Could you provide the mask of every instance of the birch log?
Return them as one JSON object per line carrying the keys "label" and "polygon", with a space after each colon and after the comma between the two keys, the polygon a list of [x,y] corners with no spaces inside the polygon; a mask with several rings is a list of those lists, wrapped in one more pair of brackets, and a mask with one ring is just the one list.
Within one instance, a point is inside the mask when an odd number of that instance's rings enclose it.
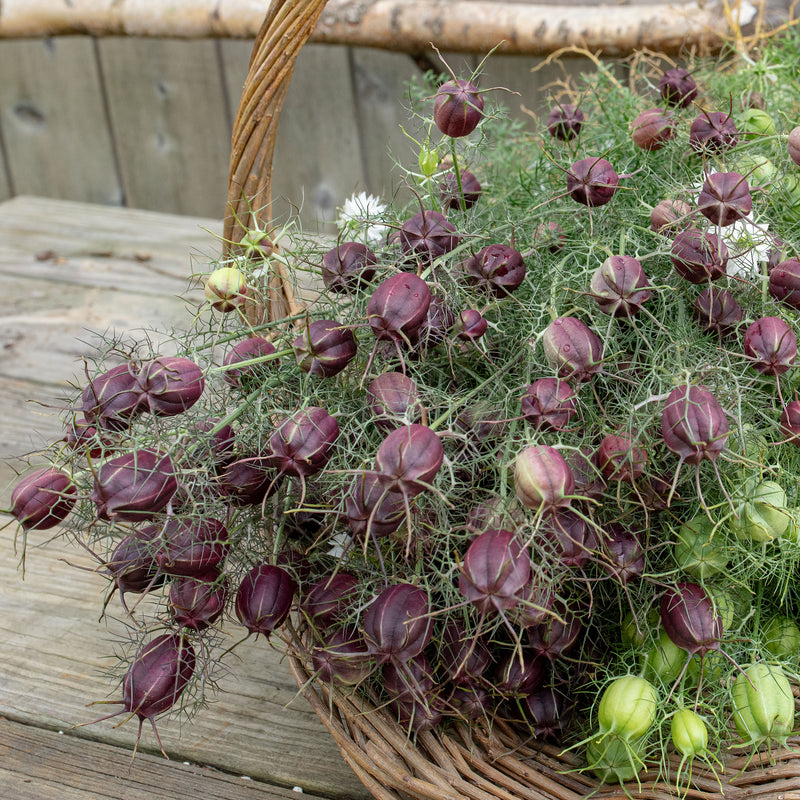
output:
{"label": "birch log", "polygon": [[[426,51],[431,41],[444,50],[462,52],[486,52],[500,42],[503,53],[546,55],[562,47],[577,46],[611,55],[644,48],[670,53],[690,45],[714,49],[729,29],[719,1],[686,0],[669,3],[647,1],[643,4],[571,5],[549,5],[510,0],[495,2],[488,0],[330,0],[310,41],[373,47],[410,52]],[[113,35],[182,38],[252,38],[257,34],[269,3],[264,0],[67,0],[0,0],[0,37],[37,37],[68,34]]]}

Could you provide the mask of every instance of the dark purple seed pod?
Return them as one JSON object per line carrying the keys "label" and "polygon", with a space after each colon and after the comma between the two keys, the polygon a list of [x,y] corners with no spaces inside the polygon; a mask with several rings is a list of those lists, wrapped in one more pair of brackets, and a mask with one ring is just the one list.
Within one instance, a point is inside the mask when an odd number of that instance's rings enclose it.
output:
{"label": "dark purple seed pod", "polygon": [[422,653],[404,662],[388,661],[382,665],[382,685],[389,695],[395,700],[402,702],[415,702],[424,703],[432,694],[437,684],[433,669],[426,655]]}
{"label": "dark purple seed pod", "polygon": [[374,668],[374,659],[368,651],[363,638],[355,627],[346,627],[325,633],[319,644],[312,649],[311,657],[315,672],[319,679],[325,683],[343,686],[354,686],[359,684],[370,675]]}
{"label": "dark purple seed pod", "polygon": [[354,535],[360,538],[368,536],[379,538],[396,532],[405,521],[405,505],[402,493],[387,491],[375,472],[365,472],[355,478],[350,491],[345,498],[345,512],[348,524]]}
{"label": "dark purple seed pod", "polygon": [[647,464],[647,456],[644,448],[636,444],[634,439],[620,434],[610,434],[603,437],[598,448],[596,456],[597,465],[601,471],[605,479],[629,483],[633,483],[643,475]]}
{"label": "dark purple seed pod", "polygon": [[482,686],[457,686],[449,698],[449,704],[456,710],[459,717],[471,721],[491,718],[493,707],[492,699],[487,689]]}
{"label": "dark purple seed pod", "polygon": [[526,649],[521,650],[515,649],[506,654],[497,666],[492,683],[497,692],[506,697],[523,697],[540,688],[548,673],[548,663],[540,654]]}
{"label": "dark purple seed pod", "polygon": [[382,374],[371,381],[366,390],[370,409],[376,426],[383,431],[390,431],[400,424],[408,424],[416,422],[420,419],[422,407],[417,386],[413,379],[399,372],[391,371]]}
{"label": "dark purple seed pod", "polygon": [[575,481],[571,470],[561,453],[554,448],[546,445],[532,445],[523,449],[515,461],[514,476],[514,487],[517,496],[525,507],[537,511],[542,510],[546,512],[569,507],[575,492]]}
{"label": "dark purple seed pod", "polygon": [[242,457],[226,465],[219,478],[219,491],[234,504],[239,506],[260,505],[265,499],[273,494],[280,484],[278,473],[268,465],[264,457],[242,455]]}
{"label": "dark purple seed pod", "polygon": [[573,316],[559,317],[549,324],[543,333],[542,340],[545,357],[551,367],[558,371],[558,377],[580,383],[588,381],[602,369],[603,345],[601,339],[584,323]]}
{"label": "dark purple seed pod", "polygon": [[102,520],[125,521],[147,521],[165,508],[178,489],[174,466],[169,456],[147,449],[141,449],[111,459],[103,463],[96,472],[91,499],[97,506],[98,518]]}
{"label": "dark purple seed pod", "polygon": [[262,337],[254,336],[243,340],[234,345],[226,355],[223,362],[223,367],[230,367],[223,372],[224,379],[231,385],[238,388],[248,385],[251,381],[258,380],[260,376],[266,376],[266,370],[275,368],[276,362],[271,360],[239,367],[232,366],[253,359],[272,356],[276,353],[276,348],[272,343]]}
{"label": "dark purple seed pod", "polygon": [[155,553],[155,561],[164,573],[175,576],[197,576],[219,568],[227,556],[229,548],[228,532],[223,523],[213,518],[203,517],[199,519],[183,520],[173,517],[165,523],[161,532],[159,545]]}
{"label": "dark purple seed pod", "polygon": [[468,284],[486,291],[490,296],[503,297],[508,296],[522,284],[526,273],[526,266],[520,253],[512,247],[500,244],[493,244],[485,247],[476,254],[465,260],[462,265]]}
{"label": "dark purple seed pod", "polygon": [[606,528],[606,536],[603,542],[603,549],[607,560],[597,559],[599,563],[624,585],[633,579],[642,577],[646,564],[645,552],[639,536],[619,523],[610,523]]}
{"label": "dark purple seed pod", "polygon": [[399,232],[399,240],[403,253],[407,255],[415,255],[422,258],[429,263],[451,251],[458,245],[460,239],[454,227],[439,211],[422,210],[404,223]]}
{"label": "dark purple seed pod", "polygon": [[378,664],[383,664],[388,661],[403,662],[420,655],[430,641],[433,629],[428,594],[424,589],[405,583],[389,585],[367,606],[362,616],[362,625],[368,651],[375,656]]}
{"label": "dark purple seed pod", "polygon": [[510,609],[518,604],[517,594],[529,581],[531,573],[530,554],[513,532],[506,530],[489,529],[473,540],[465,553],[458,584],[459,592],[477,608],[481,615],[490,615]]}
{"label": "dark purple seed pod", "polygon": [[205,381],[201,368],[190,359],[176,356],[160,356],[142,364],[137,375],[137,380],[144,397],[144,401],[152,414],[159,416],[172,416],[182,413],[194,405],[199,399],[204,389]]}
{"label": "dark purple seed pod", "polygon": [[752,198],[747,180],[740,174],[736,172],[706,174],[698,199],[698,210],[710,221],[719,226],[728,226],[750,214],[752,210]]}
{"label": "dark purple seed pod", "polygon": [[308,324],[300,335],[295,338],[292,344],[298,367],[304,372],[315,376],[332,377],[345,369],[357,353],[357,344],[351,329],[334,320],[314,320]]}
{"label": "dark purple seed pod", "polygon": [[60,470],[51,467],[40,469],[22,478],[15,486],[11,495],[11,514],[24,530],[42,530],[54,527],[63,521],[74,508],[76,500],[76,488],[70,477]]}
{"label": "dark purple seed pod", "polygon": [[[540,530],[542,537],[548,541],[553,552],[559,563],[567,567],[581,569],[597,551],[598,541],[593,529],[582,517],[567,509],[561,509],[545,515]],[[544,621],[545,614],[539,613],[537,619],[528,619],[523,627],[531,627]],[[545,599],[550,601],[547,609],[551,608],[554,599],[553,595],[545,595]]]}
{"label": "dark purple seed pod", "polygon": [[521,628],[533,627],[544,622],[548,617],[556,599],[554,582],[537,566],[532,565],[531,578],[528,582],[518,593],[518,603],[511,614],[514,624]]}
{"label": "dark purple seed pod", "polygon": [[797,338],[791,327],[781,317],[765,316],[755,321],[746,329],[743,342],[745,355],[751,360],[751,366],[759,373],[772,376],[780,375],[795,365],[797,353]]}
{"label": "dark purple seed pod", "polygon": [[555,106],[550,110],[547,121],[547,131],[552,137],[564,141],[572,140],[578,136],[585,118],[583,113],[575,104],[563,103]]}
{"label": "dark purple seed pod", "polygon": [[560,225],[555,222],[549,222],[547,223],[539,223],[534,231],[533,240],[533,246],[545,248],[552,253],[556,253],[563,249],[565,245],[567,237]]}
{"label": "dark purple seed pod", "polygon": [[455,138],[464,136],[473,132],[483,117],[484,100],[476,86],[470,82],[462,79],[458,79],[442,84],[437,91],[434,100],[433,118],[436,125],[443,134]]}
{"label": "dark purple seed pod", "polygon": [[118,431],[126,430],[129,426],[132,418],[145,409],[146,401],[137,379],[136,369],[132,363],[126,363],[117,366],[91,379],[89,384],[84,388],[81,397],[81,409],[87,422],[103,429]]}
{"label": "dark purple seed pod", "polygon": [[375,255],[366,245],[356,242],[345,242],[329,250],[323,257],[321,264],[321,273],[323,282],[326,288],[332,291],[345,294],[351,294],[364,287],[374,278],[377,260]]}
{"label": "dark purple seed pod", "polygon": [[729,114],[722,112],[708,112],[702,111],[691,125],[689,141],[692,148],[699,152],[706,150],[723,151],[733,147],[738,143],[739,134],[734,122]]}
{"label": "dark purple seed pod", "polygon": [[169,592],[169,605],[172,618],[178,625],[198,631],[205,630],[219,620],[225,608],[227,596],[225,583],[218,574],[210,573],[200,577],[180,576],[172,581]]}
{"label": "dark purple seed pod", "polygon": [[491,654],[485,642],[476,634],[468,635],[464,626],[456,620],[452,619],[445,624],[442,633],[442,644],[439,655],[442,668],[453,683],[459,686],[474,686],[480,682],[491,661]]}
{"label": "dark purple seed pod", "polygon": [[460,171],[461,186],[459,190],[458,177],[453,170],[444,175],[440,188],[440,197],[442,205],[445,210],[462,210],[470,208],[478,201],[482,192],[482,186],[473,173],[468,171]]}
{"label": "dark purple seed pod", "polygon": [[313,584],[303,598],[300,604],[300,609],[315,627],[327,628],[343,616],[355,603],[359,586],[359,581],[354,575],[343,572],[339,572],[322,578]]}
{"label": "dark purple seed pod", "polygon": [[593,298],[602,312],[617,317],[630,317],[639,312],[643,305],[651,297],[650,284],[640,262],[636,259],[626,256],[611,256],[604,261],[593,274],[590,283],[590,290]]}
{"label": "dark purple seed pod", "polygon": [[538,626],[526,628],[526,632],[529,645],[535,654],[545,657],[552,662],[564,655],[575,645],[582,630],[582,624],[576,614],[558,601],[554,606],[554,613],[544,622]]}
{"label": "dark purple seed pod", "polygon": [[574,476],[575,494],[598,500],[603,494],[605,489],[605,482],[596,463],[596,452],[590,448],[585,447],[567,451],[565,458]]}
{"label": "dark purple seed pod", "polygon": [[476,309],[467,309],[460,312],[458,321],[455,327],[457,337],[463,341],[474,342],[482,337],[488,329],[488,322]]}
{"label": "dark purple seed pod", "polygon": [[695,300],[693,305],[695,317],[705,331],[713,331],[722,336],[732,333],[743,319],[743,310],[729,290],[709,286],[702,291]]}
{"label": "dark purple seed pod", "polygon": [[719,642],[723,634],[722,620],[715,610],[713,601],[704,588],[694,583],[682,582],[667,590],[660,600],[660,615],[662,624],[667,635],[673,643],[691,655],[699,654],[704,655],[712,650],[719,650]]}
{"label": "dark purple seed pod", "polygon": [[431,300],[431,293],[425,281],[413,274],[407,273],[398,273],[388,278],[377,287],[367,304],[367,320],[373,332],[378,340],[389,340],[396,343],[415,343],[426,320]]}
{"label": "dark purple seed pod", "polygon": [[415,423],[397,428],[386,437],[378,449],[375,461],[375,471],[381,484],[390,491],[400,493],[410,497],[415,496],[425,490],[435,477],[443,463],[444,451],[441,440],[435,432],[425,425]]}
{"label": "dark purple seed pod", "polygon": [[154,721],[156,716],[169,710],[176,704],[194,675],[196,660],[194,649],[183,634],[169,633],[158,636],[141,646],[123,678],[123,711],[139,717],[139,733],[137,737],[137,745],[141,734],[142,724],[145,719],[150,721],[159,746],[162,747]]}
{"label": "dark purple seed pod", "polygon": [[800,400],[793,400],[786,404],[782,411],[780,419],[780,424],[781,430],[786,437],[787,441],[797,446],[800,446]]}
{"label": "dark purple seed pod", "polygon": [[724,449],[729,433],[729,426],[724,412],[713,394],[701,386],[682,385],[677,387],[669,394],[662,413],[662,437],[668,449],[690,464],[698,464],[704,459],[714,461]]}
{"label": "dark purple seed pod", "polygon": [[544,687],[533,692],[522,699],[522,710],[531,731],[536,739],[548,739],[558,741],[571,720],[572,715],[567,696],[562,692],[553,687]]}
{"label": "dark purple seed pod", "polygon": [[668,141],[672,140],[676,134],[675,120],[672,114],[659,108],[653,108],[640,113],[631,124],[631,137],[634,144],[641,149],[648,151],[655,151],[664,147]]}
{"label": "dark purple seed pod", "polygon": [[444,341],[447,337],[447,333],[452,329],[456,322],[454,314],[444,297],[438,294],[432,294],[431,301],[425,321],[420,330],[419,339],[426,347],[432,347]]}
{"label": "dark purple seed pod", "polygon": [[219,465],[226,463],[230,458],[233,452],[235,440],[235,433],[233,427],[228,424],[218,427],[221,420],[214,417],[193,422],[189,427],[189,437],[192,442],[200,440],[206,445],[214,464]]}
{"label": "dark purple seed pod", "polygon": [[445,706],[440,697],[435,697],[422,702],[415,701],[407,702],[396,700],[391,701],[390,706],[397,715],[397,722],[412,733],[416,734],[435,729],[444,719]]}
{"label": "dark purple seed pod", "polygon": [[108,452],[115,446],[116,442],[103,430],[90,423],[84,417],[72,417],[68,423],[65,435],[62,439],[72,451],[82,450],[90,458],[95,459],[101,457],[103,453]]}
{"label": "dark purple seed pod", "polygon": [[574,403],[575,393],[570,384],[557,378],[541,378],[528,386],[521,398],[521,411],[523,418],[538,430],[553,430],[560,431],[565,429],[577,411]]}
{"label": "dark purple seed pod", "polygon": [[667,104],[681,108],[687,107],[697,96],[698,92],[697,85],[688,71],[683,68],[674,68],[664,72],[659,81],[658,87],[660,95]]}
{"label": "dark purple seed pod", "polygon": [[772,268],[769,274],[769,282],[768,286],[769,294],[774,298],[796,309],[800,309],[800,259],[794,257],[780,262]]}
{"label": "dark purple seed pod", "polygon": [[254,567],[245,575],[240,584],[235,597],[235,612],[238,619],[250,634],[262,634],[268,639],[271,633],[281,625],[288,615],[296,592],[296,583],[285,569],[271,564],[263,563]]}
{"label": "dark purple seed pod", "polygon": [[728,251],[725,243],[714,234],[705,233],[697,229],[691,229],[686,231],[681,231],[675,236],[671,250],[671,261],[676,271],[683,278],[693,284],[700,284],[716,280],[725,275],[728,258]]}
{"label": "dark purple seed pod", "polygon": [[596,207],[605,205],[610,201],[617,190],[619,182],[619,176],[606,159],[595,157],[590,157],[575,161],[567,172],[567,191],[575,201],[589,207]]}
{"label": "dark purple seed pod", "polygon": [[[128,593],[140,594],[151,590],[164,584],[166,577],[159,569],[155,559],[159,530],[158,526],[149,526],[125,536],[116,546],[105,563],[105,569],[114,584],[114,588],[118,590],[123,608],[128,611],[124,596]],[[110,602],[112,591],[106,602]]]}
{"label": "dark purple seed pod", "polygon": [[264,459],[266,465],[277,470],[279,475],[287,475],[302,478],[316,474],[327,464],[332,454],[333,447],[339,435],[339,426],[335,418],[322,408],[310,406],[283,419],[278,425],[269,442],[269,452]]}
{"label": "dark purple seed pod", "polygon": [[652,210],[650,216],[650,228],[655,232],[668,236],[674,236],[678,231],[689,227],[692,208],[684,201],[673,199],[667,199],[659,202]]}

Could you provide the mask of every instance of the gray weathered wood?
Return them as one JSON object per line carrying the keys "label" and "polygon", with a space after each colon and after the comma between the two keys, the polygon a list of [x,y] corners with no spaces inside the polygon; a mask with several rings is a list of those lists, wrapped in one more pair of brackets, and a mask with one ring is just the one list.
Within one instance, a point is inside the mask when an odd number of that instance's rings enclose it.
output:
{"label": "gray weathered wood", "polygon": [[[283,219],[299,207],[302,224],[313,227],[318,220],[329,221],[337,217],[337,209],[352,192],[366,189],[357,117],[354,111],[353,89],[347,48],[307,44],[299,55],[285,105],[280,118],[273,167],[273,201],[276,217]],[[239,43],[225,42],[223,46],[226,79],[232,103],[238,104],[249,58],[249,48],[245,59]],[[332,231],[331,225],[322,230]]]}
{"label": "gray weathered wood", "polygon": [[98,43],[122,178],[126,205],[183,214],[222,217],[227,182],[230,142],[222,83],[215,44],[211,41],[189,42],[142,40],[113,40]]}
{"label": "gray weathered wood", "polygon": [[[87,553],[63,540],[50,541],[50,532],[30,534],[25,581],[19,573],[13,547],[14,527],[9,525],[0,543],[0,717],[119,747],[131,748],[136,738],[136,720],[117,728],[111,720],[71,730],[72,725],[90,722],[115,708],[107,706],[85,707],[87,702],[119,698],[119,690],[105,673],[111,665],[114,643],[130,639],[118,600],[112,602],[107,620],[97,623],[107,583]],[[151,300],[150,315],[137,324],[155,326],[171,307],[158,305],[157,285],[138,293],[137,282],[148,284],[154,267],[159,280],[172,288],[185,284],[192,250],[207,250],[210,236],[199,226],[220,228],[217,222],[143,212],[18,197],[0,206],[0,276],[7,288],[4,331],[43,341],[48,334],[47,313],[77,302],[75,319],[63,325],[60,336],[66,341],[74,335],[73,322],[105,309],[109,318],[117,312],[103,301],[90,309],[118,274],[117,305],[143,311],[142,298]],[[368,796],[343,761],[331,738],[298,691],[278,650],[261,640],[244,642],[228,660],[229,673],[221,675],[215,701],[190,722],[180,718],[159,720],[161,738],[174,761],[192,761],[280,786],[302,786],[306,791],[331,797],[364,798]],[[38,364],[45,358],[44,346],[32,349],[30,370],[23,379],[12,373],[24,366],[15,362],[0,368],[0,508],[9,506],[13,469],[21,467],[19,446],[37,446],[53,439],[60,430],[51,414],[21,399],[49,401],[62,390]],[[60,780],[67,786],[58,797],[79,800],[106,796],[107,766],[95,765],[84,782],[69,763],[63,776],[33,776],[41,783],[39,797],[54,797]],[[58,220],[64,234],[60,264],[29,258],[42,247],[37,221],[48,216]],[[0,775],[4,787],[23,784],[18,765],[10,769],[4,753]],[[144,729],[142,751],[155,752],[152,732]],[[115,249],[105,262],[85,256],[111,246]],[[123,257],[132,252],[151,253],[149,263]],[[42,269],[25,284],[19,278],[37,263]],[[24,290],[39,293],[39,308],[33,308]],[[243,634],[237,625],[229,624],[231,642]],[[192,796],[191,788],[156,796]],[[153,776],[152,785],[170,786],[168,779]],[[20,313],[10,313],[21,290]],[[81,280],[62,282],[60,278],[78,274]],[[97,271],[98,285],[91,285],[92,269]],[[173,309],[180,313],[180,300],[175,297]],[[0,529],[10,519],[0,515]]]}
{"label": "gray weathered wood", "polygon": [[92,40],[85,37],[72,37],[55,40],[4,42],[0,48],[0,118],[10,174],[9,179],[11,191],[16,194],[35,194],[98,203],[121,204],[122,193],[114,159],[111,134],[103,102],[103,93]]}
{"label": "gray weathered wood", "polygon": [[202,765],[166,760],[161,757],[139,752],[134,760],[128,750],[13,721],[0,717],[0,783],[4,797],[17,800],[97,800],[101,797],[119,800],[173,800],[186,797],[200,800],[290,800],[307,796],[313,800],[317,796],[263,783],[247,776],[231,775]]}

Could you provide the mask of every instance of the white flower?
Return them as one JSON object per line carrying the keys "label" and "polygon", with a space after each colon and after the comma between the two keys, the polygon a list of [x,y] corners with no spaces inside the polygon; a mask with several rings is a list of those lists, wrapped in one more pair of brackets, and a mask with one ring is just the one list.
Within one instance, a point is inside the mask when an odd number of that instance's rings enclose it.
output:
{"label": "white flower", "polygon": [[352,196],[345,201],[344,206],[341,210],[337,225],[345,237],[352,241],[358,241],[368,246],[374,246],[382,243],[385,239],[388,226],[377,221],[381,219],[387,207],[378,197],[361,192]]}
{"label": "white flower", "polygon": [[768,228],[766,224],[756,223],[747,216],[720,230],[720,236],[730,252],[726,270],[728,275],[749,280],[756,280],[761,274],[761,264],[767,261],[773,243],[767,232]]}
{"label": "white flower", "polygon": [[349,535],[341,531],[340,533],[334,534],[328,542],[331,546],[327,553],[329,555],[337,559],[341,559],[344,554],[348,549],[351,539]]}

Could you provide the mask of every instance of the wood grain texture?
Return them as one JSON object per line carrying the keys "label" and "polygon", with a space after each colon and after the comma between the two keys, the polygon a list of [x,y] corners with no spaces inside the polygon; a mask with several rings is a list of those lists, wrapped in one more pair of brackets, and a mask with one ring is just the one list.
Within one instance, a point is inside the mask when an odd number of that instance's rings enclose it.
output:
{"label": "wood grain texture", "polygon": [[[113,221],[104,207],[18,197],[0,206],[0,277],[6,290],[4,333],[16,331],[20,338],[42,343],[32,348],[28,363],[2,360],[0,377],[0,508],[8,507],[14,468],[21,468],[20,453],[53,440],[61,430],[51,411],[35,403],[50,403],[63,390],[46,368],[70,356],[74,347],[72,325],[105,311],[109,320],[123,307],[131,317],[149,307],[149,313],[138,325],[158,325],[168,313],[181,313],[180,298],[161,306],[154,286],[143,293],[136,290],[156,264],[160,280],[174,288],[185,285],[191,249],[206,247],[208,235],[199,226],[219,228],[216,222],[113,208]],[[108,584],[86,552],[44,531],[30,536],[23,582],[14,548],[15,525],[4,526],[10,517],[0,515],[0,676],[0,717],[118,748],[133,748],[137,728],[135,720],[117,728],[112,720],[74,729],[116,709],[112,706],[86,707],[86,703],[118,698],[120,689],[106,674],[113,662],[114,646],[131,640],[121,606],[114,600],[103,623],[97,621]],[[228,660],[229,671],[219,676],[219,690],[210,706],[190,721],[180,717],[158,721],[162,740],[174,761],[191,761],[278,786],[302,786],[307,792],[342,798],[367,798],[317,717],[301,697],[279,651],[261,640],[244,642]],[[10,768],[7,734],[0,729],[0,783],[0,796],[79,799],[135,796],[106,793],[109,769],[121,775],[115,791],[126,784],[129,752],[94,764],[86,776],[72,774],[81,760],[65,754],[64,774],[31,775],[32,784],[24,783],[18,754]],[[38,220],[49,215],[63,224],[65,263],[36,262],[26,250],[42,247],[34,228]],[[220,784],[194,792],[189,781],[186,792],[164,790],[154,797],[219,796],[239,800]],[[114,231],[115,255],[104,261],[80,256],[103,248]],[[68,306],[73,317],[60,320],[62,345],[48,323],[48,312],[61,314]],[[144,262],[120,257],[133,249],[151,252],[154,261]],[[167,777],[143,778],[142,787],[172,786]],[[156,753],[152,732],[145,728],[141,751]],[[104,298],[116,276],[121,281],[112,304]],[[233,622],[227,627],[232,642],[244,632]],[[42,271],[23,282],[25,271],[38,264]],[[117,751],[97,750],[99,762]],[[76,273],[81,279],[64,282],[59,278]],[[34,759],[39,744],[26,745]],[[38,294],[38,304],[31,305],[30,290]],[[269,798],[288,796],[275,789]],[[8,785],[21,793],[4,794]],[[95,269],[98,283],[91,285]]]}
{"label": "wood grain texture", "polygon": [[14,194],[34,194],[97,203],[122,204],[122,193],[114,159],[111,134],[103,102],[103,93],[92,40],[85,37],[72,37],[55,40],[4,42],[0,50],[0,71],[4,77],[0,85],[0,120],[10,173],[9,180]]}
{"label": "wood grain texture", "polygon": [[222,217],[227,180],[230,137],[216,47],[212,41],[182,42],[151,40],[116,40],[99,42],[100,55],[124,190],[125,204],[131,207],[168,211],[174,213]]}

